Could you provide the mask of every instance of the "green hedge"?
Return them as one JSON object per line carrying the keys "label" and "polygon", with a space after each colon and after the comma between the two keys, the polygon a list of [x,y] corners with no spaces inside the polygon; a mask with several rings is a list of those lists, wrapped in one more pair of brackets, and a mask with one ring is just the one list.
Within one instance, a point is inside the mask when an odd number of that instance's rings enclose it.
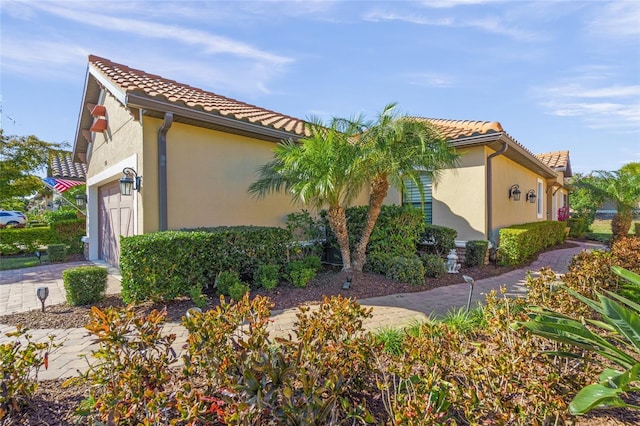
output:
{"label": "green hedge", "polygon": [[585,233],[589,231],[589,223],[587,218],[579,217],[570,217],[567,223],[570,228],[569,236],[576,238],[582,237]]}
{"label": "green hedge", "polygon": [[80,266],[82,267],[71,268],[63,271],[63,282],[66,294],[66,299],[69,305],[74,306],[88,305],[99,301],[103,296],[107,286],[108,273],[106,269],[98,266]]}
{"label": "green hedge", "polygon": [[86,218],[76,218],[70,220],[58,221],[47,227],[10,228],[0,230],[0,255],[6,255],[32,252],[43,246],[47,246],[53,244],[65,244],[68,254],[78,254],[83,252],[83,245],[81,239],[85,234],[86,226]]}
{"label": "green hedge", "polygon": [[[425,226],[423,213],[418,209],[408,206],[384,205],[381,211],[367,247],[367,257],[381,257],[378,255],[388,255],[411,258],[415,256],[417,243],[423,232]],[[350,246],[351,250],[355,250],[356,245],[360,239],[365,224],[367,213],[367,206],[349,207],[346,212]],[[339,248],[335,237],[327,224],[327,247]],[[367,268],[371,270],[370,260],[367,260]],[[386,271],[375,271],[383,273]]]}
{"label": "green hedge", "polygon": [[555,221],[539,221],[502,228],[499,232],[499,260],[502,265],[520,265],[531,259],[545,249],[554,245],[564,242],[565,238],[565,222]]}
{"label": "green hedge", "polygon": [[441,256],[447,254],[450,250],[455,248],[455,239],[457,236],[457,231],[454,229],[442,226],[434,225],[426,225],[425,230],[421,238],[421,242],[428,242],[428,244],[423,244],[423,246],[428,253],[437,254]]}
{"label": "green hedge", "polygon": [[121,238],[120,268],[122,276],[122,296],[126,303],[154,299],[170,300],[180,296],[189,296],[191,288],[212,286],[218,273],[222,271],[237,271],[243,279],[250,280],[260,265],[269,264],[284,266],[287,260],[287,248],[291,241],[291,233],[285,229],[272,227],[222,227],[192,230],[160,232]]}
{"label": "green hedge", "polygon": [[466,243],[465,260],[465,266],[479,266],[484,265],[484,262],[489,242],[485,240],[471,240]]}
{"label": "green hedge", "polygon": [[14,228],[0,229],[0,255],[9,255],[23,253],[33,252],[42,246],[46,246],[56,242],[56,236],[50,227],[44,227],[40,228]]}

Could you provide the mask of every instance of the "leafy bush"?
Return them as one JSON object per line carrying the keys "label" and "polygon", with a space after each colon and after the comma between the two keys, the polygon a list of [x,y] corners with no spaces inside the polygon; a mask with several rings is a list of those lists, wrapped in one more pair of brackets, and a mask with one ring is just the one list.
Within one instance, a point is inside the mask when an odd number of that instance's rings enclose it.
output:
{"label": "leafy bush", "polygon": [[583,217],[572,217],[568,219],[568,225],[570,228],[569,236],[575,238],[581,238],[589,229],[589,222],[587,218]]}
{"label": "leafy bush", "polygon": [[279,274],[280,269],[278,265],[260,265],[254,275],[254,282],[257,287],[261,287],[270,290],[276,288],[279,283]]}
{"label": "leafy bush", "polygon": [[253,227],[221,227],[189,231],[170,231],[145,234],[122,238],[120,266],[122,277],[122,296],[126,303],[154,299],[170,300],[180,296],[188,296],[190,288],[194,286],[211,287],[219,271],[237,271],[243,279],[250,280],[261,263],[285,266],[287,259],[287,251],[291,240],[289,231],[281,228]]}
{"label": "leafy bush", "polygon": [[222,271],[218,275],[215,280],[214,287],[216,288],[218,295],[227,295],[228,297],[231,287],[241,283],[239,276],[237,272]]}
{"label": "leafy bush", "polygon": [[325,225],[322,219],[314,219],[306,209],[300,212],[295,212],[287,215],[286,226],[292,236],[294,244],[292,251],[293,257],[296,261],[310,255],[321,255],[326,237],[325,232]]}
{"label": "leafy bush", "polygon": [[76,210],[64,210],[60,209],[55,211],[48,211],[43,214],[45,221],[50,225],[63,221],[74,220],[78,218],[77,215]]}
{"label": "leafy bush", "polygon": [[37,250],[42,246],[55,243],[56,239],[55,235],[49,227],[44,228],[14,228],[0,229],[0,255],[8,255],[33,252]]}
{"label": "leafy bush", "polygon": [[636,223],[634,223],[634,231],[636,236],[640,236],[640,222]]}
{"label": "leafy bush", "polygon": [[70,220],[58,221],[50,225],[53,233],[55,234],[56,242],[63,244],[67,247],[67,253],[72,254],[79,254],[83,252],[83,248],[82,238],[86,232],[86,218],[75,218]]}
{"label": "leafy bush", "polygon": [[66,258],[66,248],[64,244],[52,244],[48,246],[47,250],[49,257],[49,262],[64,262]]}
{"label": "leafy bush", "polygon": [[613,258],[613,263],[632,272],[640,274],[640,236],[629,236],[614,240],[611,247],[611,254]]}
{"label": "leafy bush", "polygon": [[228,292],[228,296],[233,300],[241,300],[244,295],[248,293],[250,289],[249,286],[240,282],[237,282],[232,284],[229,288]]}
{"label": "leafy bush", "polygon": [[466,243],[465,261],[465,265],[470,266],[480,266],[484,264],[484,262],[488,246],[488,241],[480,240],[471,240]]}
{"label": "leafy bush", "polygon": [[294,261],[290,262],[287,268],[288,272],[288,276],[290,281],[294,287],[306,287],[309,281],[311,281],[316,275],[316,271],[313,267],[309,267],[305,261]]}
{"label": "leafy bush", "polygon": [[425,273],[427,277],[437,278],[444,274],[447,270],[445,262],[440,255],[427,253],[420,253],[419,255],[424,267]]}
{"label": "leafy bush", "polygon": [[[640,375],[640,306],[610,291],[606,291],[607,296],[597,293],[597,300],[588,298],[570,289],[566,289],[571,295],[598,313],[601,320],[597,321],[587,320],[590,326],[595,327],[594,331],[586,326],[584,319],[575,320],[565,315],[540,307],[529,307],[529,321],[517,323],[517,327],[523,327],[534,334],[576,347],[593,351],[625,371],[618,371],[608,368],[601,373],[599,382],[582,388],[568,406],[572,414],[584,414],[595,408],[604,407],[638,407],[627,402],[620,397],[631,391],[638,391],[636,384]],[[619,267],[613,267],[614,272],[640,288],[640,276]],[[581,357],[578,353],[560,353],[566,356]],[[611,339],[612,333],[616,339]]]}
{"label": "leafy bush", "polygon": [[55,346],[53,342],[54,336],[49,336],[49,343],[37,343],[32,341],[27,329],[19,323],[15,331],[5,335],[12,340],[0,345],[0,368],[2,383],[0,387],[0,421],[4,424],[12,424],[11,417],[18,414],[22,408],[29,404],[32,396],[37,389],[38,372],[43,367],[48,368],[48,353]]}
{"label": "leafy bush", "polygon": [[565,223],[557,221],[539,221],[502,228],[499,232],[500,249],[499,254],[499,260],[501,264],[512,265],[520,265],[532,258],[545,249],[554,245],[564,242],[565,238]]}
{"label": "leafy bush", "polygon": [[98,342],[98,349],[93,351],[91,356],[98,362],[89,362],[89,369],[77,377],[67,380],[64,385],[86,383],[90,385],[90,395],[83,405],[90,407],[84,415],[89,418],[91,425],[96,418],[104,424],[165,424],[170,398],[171,387],[174,377],[169,367],[178,360],[171,346],[175,340],[175,334],[165,335],[162,331],[167,311],[159,312],[155,310],[145,316],[137,316],[132,306],[125,309],[109,308],[103,311],[92,306],[90,322],[85,326]]}
{"label": "leafy bush", "polygon": [[[418,209],[410,206],[384,205],[381,211],[373,231],[366,251],[368,259],[366,267],[370,270],[377,270],[369,264],[369,257],[379,257],[383,254],[390,254],[409,257],[415,254],[418,241],[423,232],[425,226],[423,213]],[[350,247],[353,251],[360,238],[366,222],[367,206],[359,206],[346,209],[347,223]],[[335,236],[327,225],[327,246],[337,248],[338,244]]]}
{"label": "leafy bush", "polygon": [[436,225],[426,225],[426,228],[420,240],[423,245],[428,252],[433,254],[437,254],[441,256],[449,252],[450,250],[455,248],[455,239],[457,236],[457,231],[454,229]]}
{"label": "leafy bush", "polygon": [[423,285],[425,282],[425,269],[421,259],[414,255],[415,256],[409,257],[391,256],[387,261],[385,277],[414,285]]}
{"label": "leafy bush", "polygon": [[86,305],[94,303],[98,301],[102,298],[107,286],[107,278],[108,274],[106,269],[98,266],[81,266],[64,270],[63,273],[63,282],[66,294],[66,299],[69,305],[74,306]]}

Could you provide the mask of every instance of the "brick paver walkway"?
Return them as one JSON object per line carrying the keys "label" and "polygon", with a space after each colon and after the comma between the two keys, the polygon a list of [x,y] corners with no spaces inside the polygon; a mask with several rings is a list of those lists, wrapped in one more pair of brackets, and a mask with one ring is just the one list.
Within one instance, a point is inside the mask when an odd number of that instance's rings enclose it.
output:
{"label": "brick paver walkway", "polygon": [[[373,308],[373,317],[363,324],[368,331],[387,327],[398,327],[433,316],[442,316],[449,310],[466,306],[470,285],[464,283],[417,293],[400,294],[358,300],[361,305]],[[0,271],[0,315],[40,308],[40,301],[35,297],[36,287],[48,286],[51,292],[46,304],[64,303],[65,299],[61,276],[63,270],[73,266],[86,265],[91,262],[77,262],[70,264],[46,265],[18,270]],[[64,343],[49,355],[49,369],[40,371],[39,380],[71,377],[87,368],[86,362],[80,355],[89,355],[94,347],[91,339],[84,328],[67,329],[36,329],[30,331],[34,341],[46,341],[49,335],[55,335],[55,342]],[[499,276],[476,281],[472,303],[482,302],[486,293],[506,285],[509,296],[520,296],[526,293],[525,282],[527,273],[535,274],[543,267],[549,267],[558,274],[565,273],[572,257],[584,249],[602,248],[595,244],[580,243],[580,247],[543,252],[534,263],[526,268],[515,270]],[[296,308],[274,312],[272,316],[271,336],[283,336],[292,335]],[[168,323],[165,327],[165,332],[177,334],[174,348],[179,355],[189,333],[178,323]],[[108,293],[116,293],[120,291],[118,272],[110,270]],[[16,329],[13,327],[0,324],[0,344],[9,340],[4,334]]]}

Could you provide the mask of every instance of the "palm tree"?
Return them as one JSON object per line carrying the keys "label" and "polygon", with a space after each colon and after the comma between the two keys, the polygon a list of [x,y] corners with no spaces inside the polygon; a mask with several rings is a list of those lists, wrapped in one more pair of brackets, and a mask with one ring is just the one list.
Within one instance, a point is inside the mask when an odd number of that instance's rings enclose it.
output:
{"label": "palm tree", "polygon": [[361,162],[360,147],[349,140],[362,130],[361,118],[347,120],[334,118],[327,124],[314,117],[307,125],[309,136],[302,138],[297,142],[283,141],[274,149],[274,159],[258,169],[258,180],[250,185],[249,192],[260,199],[270,192],[286,191],[291,194],[293,202],[299,202],[318,210],[326,207],[329,226],[336,236],[343,260],[343,269],[349,271],[351,267],[349,242],[345,209],[359,194],[365,182]]}
{"label": "palm tree", "polygon": [[595,196],[600,198],[609,200],[616,206],[616,212],[611,225],[614,239],[626,236],[631,226],[633,215],[633,210],[637,207],[640,200],[640,173],[635,172],[633,168],[628,167],[624,167],[617,171],[594,171],[595,175],[590,176],[582,181],[581,185],[594,193]]}
{"label": "palm tree", "polygon": [[366,248],[390,186],[403,190],[407,181],[413,181],[424,199],[424,190],[420,176],[426,173],[436,182],[442,169],[456,167],[460,156],[451,145],[438,134],[437,130],[425,120],[404,116],[400,116],[395,113],[396,103],[387,105],[379,115],[376,122],[368,127],[358,141],[364,156],[361,167],[364,167],[370,183],[370,193],[366,224],[356,247],[352,267],[357,271],[361,271],[366,261]]}

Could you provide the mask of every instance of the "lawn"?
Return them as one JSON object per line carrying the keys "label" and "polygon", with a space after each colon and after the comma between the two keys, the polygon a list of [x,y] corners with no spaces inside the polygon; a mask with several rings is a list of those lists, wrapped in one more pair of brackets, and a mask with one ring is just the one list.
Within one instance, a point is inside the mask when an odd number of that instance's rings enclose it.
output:
{"label": "lawn", "polygon": [[[597,241],[606,242],[612,237],[611,224],[611,220],[602,220],[596,219],[590,228],[590,232],[587,231],[586,238]],[[630,235],[634,234],[634,228],[636,223],[640,223],[640,221],[637,220],[632,223],[629,232]]]}
{"label": "lawn", "polygon": [[40,259],[33,254],[17,256],[0,256],[0,270],[7,270],[23,268],[38,266],[42,263],[48,263],[48,255],[43,253]]}

